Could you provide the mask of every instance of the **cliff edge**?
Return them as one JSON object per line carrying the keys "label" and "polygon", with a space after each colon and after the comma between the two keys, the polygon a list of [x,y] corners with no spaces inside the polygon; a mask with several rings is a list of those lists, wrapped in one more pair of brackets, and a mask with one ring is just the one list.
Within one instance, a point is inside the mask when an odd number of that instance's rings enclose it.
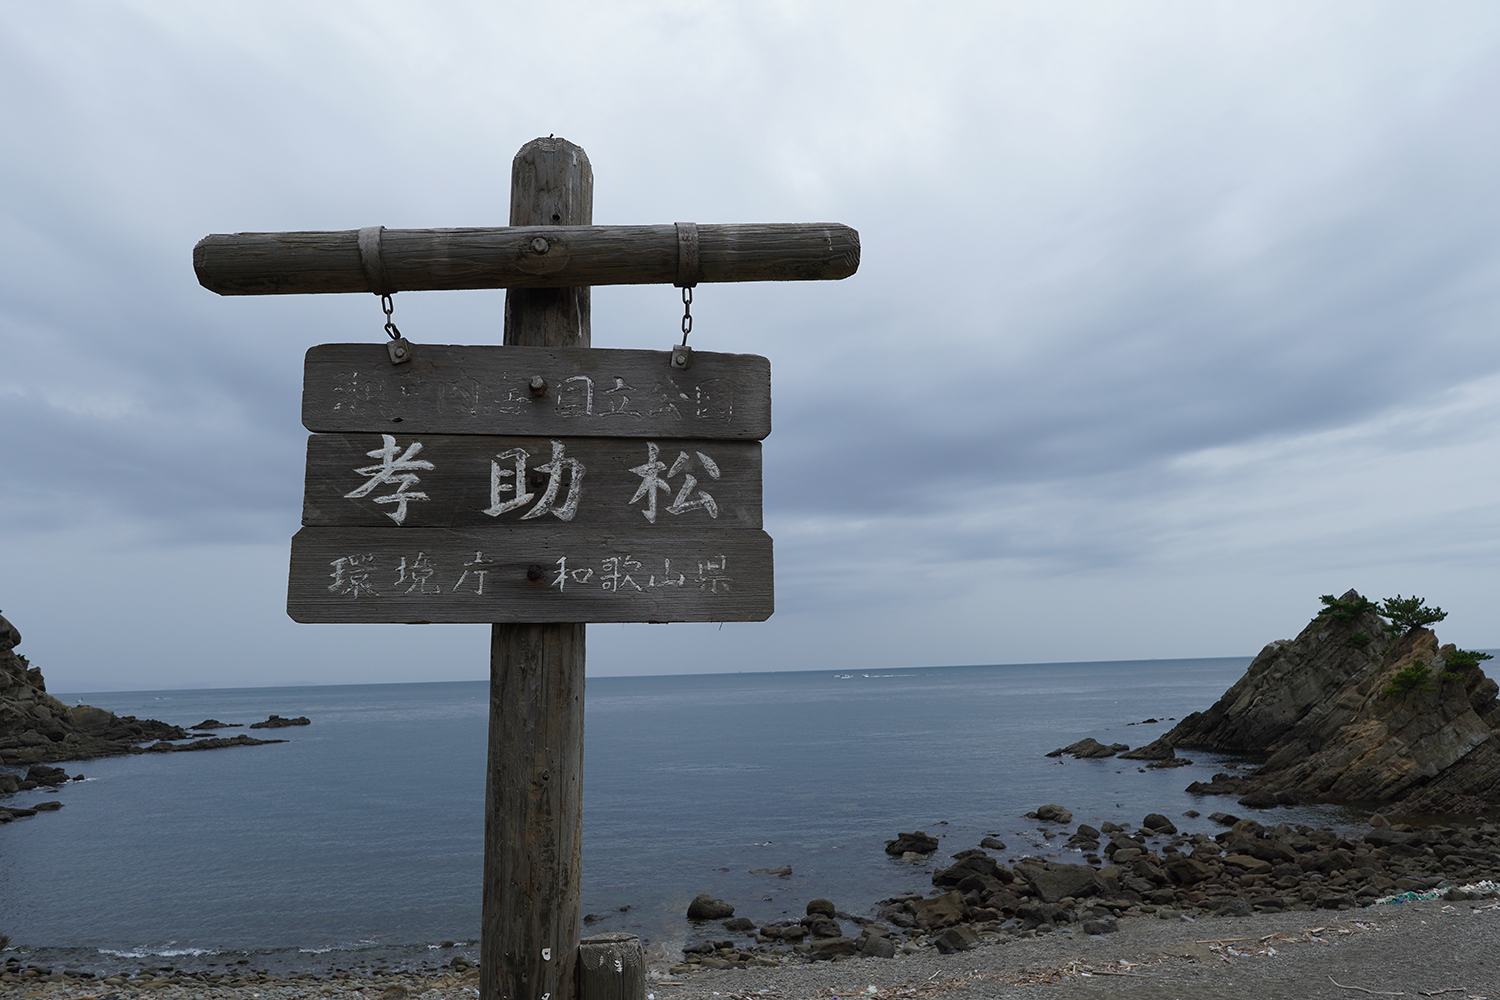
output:
{"label": "cliff edge", "polygon": [[12,623],[0,615],[0,765],[31,765],[151,752],[214,748],[236,745],[257,745],[271,742],[240,736],[229,739],[197,739],[182,745],[164,741],[189,740],[195,735],[177,726],[154,720],[140,720],[133,716],[120,717],[107,710],[87,705],[68,706],[47,693],[41,671],[14,649],[21,643],[21,635]]}

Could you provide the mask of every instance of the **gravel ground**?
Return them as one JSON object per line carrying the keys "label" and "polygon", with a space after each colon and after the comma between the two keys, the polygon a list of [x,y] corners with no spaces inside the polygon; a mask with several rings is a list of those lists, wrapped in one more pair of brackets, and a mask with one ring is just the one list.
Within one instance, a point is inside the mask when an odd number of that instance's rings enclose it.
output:
{"label": "gravel ground", "polygon": [[[1314,911],[1192,921],[1127,917],[1116,934],[1095,938],[1064,932],[1006,942],[944,957],[929,951],[893,959],[857,959],[808,965],[706,972],[647,983],[653,1000],[800,1000],[860,996],[898,1000],[1077,1000],[1106,997],[1124,1000],[1315,1000],[1377,996],[1440,996],[1456,1000],[1500,1000],[1500,903],[1446,903],[1436,900],[1327,915]],[[468,974],[282,979],[220,985],[132,979],[124,983],[79,980],[0,982],[0,996],[54,1000],[174,1000],[285,1000],[308,997],[357,997],[384,1000],[467,1000],[477,995],[477,975]]]}
{"label": "gravel ground", "polygon": [[945,957],[928,952],[892,960],[864,959],[808,966],[697,974],[685,986],[656,985],[655,1000],[703,1000],[761,996],[782,1000],[835,996],[959,1000],[1076,1000],[1105,997],[1127,1000],[1205,1000],[1221,998],[1279,1000],[1364,997],[1372,994],[1416,997],[1446,989],[1445,998],[1500,1000],[1500,905],[1428,902],[1339,913],[1337,920],[1315,911],[1192,921],[1127,918],[1117,934],[1092,938],[1063,932],[999,944]]}

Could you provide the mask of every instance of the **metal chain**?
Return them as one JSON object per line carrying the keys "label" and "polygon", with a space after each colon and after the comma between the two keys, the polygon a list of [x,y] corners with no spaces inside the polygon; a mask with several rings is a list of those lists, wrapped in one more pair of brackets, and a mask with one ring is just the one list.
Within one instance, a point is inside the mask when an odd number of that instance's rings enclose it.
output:
{"label": "metal chain", "polygon": [[682,346],[686,347],[688,335],[691,331],[693,323],[690,310],[693,299],[693,290],[691,286],[682,287],[682,299],[684,306],[684,312],[681,324],[681,330],[683,335]]}
{"label": "metal chain", "polygon": [[398,340],[403,336],[392,320],[393,306],[392,294],[387,293],[380,296],[382,309],[386,317],[384,326],[384,330],[392,340]]}

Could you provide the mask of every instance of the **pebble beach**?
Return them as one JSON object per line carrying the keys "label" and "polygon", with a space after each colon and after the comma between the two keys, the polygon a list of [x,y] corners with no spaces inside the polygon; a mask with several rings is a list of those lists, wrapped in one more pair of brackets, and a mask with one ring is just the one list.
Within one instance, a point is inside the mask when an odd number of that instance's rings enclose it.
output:
{"label": "pebble beach", "polygon": [[[1500,901],[1493,899],[1456,903],[1437,899],[1376,905],[1335,915],[1299,912],[1202,919],[1127,917],[1114,935],[1094,936],[1066,930],[1033,938],[1014,938],[948,956],[931,950],[884,959],[858,957],[828,962],[698,972],[687,977],[654,973],[647,983],[648,1000],[820,1000],[861,997],[891,1000],[1077,1000],[1102,996],[1127,1000],[1210,1000],[1253,997],[1269,1000],[1315,1000],[1371,996],[1446,997],[1455,1000],[1500,1000]],[[456,1000],[478,996],[478,972],[471,968],[432,974],[401,973],[335,976],[225,976],[141,971],[132,975],[94,979],[36,970],[0,972],[0,996],[54,1000],[290,1000],[294,998],[341,997],[387,1000]]]}

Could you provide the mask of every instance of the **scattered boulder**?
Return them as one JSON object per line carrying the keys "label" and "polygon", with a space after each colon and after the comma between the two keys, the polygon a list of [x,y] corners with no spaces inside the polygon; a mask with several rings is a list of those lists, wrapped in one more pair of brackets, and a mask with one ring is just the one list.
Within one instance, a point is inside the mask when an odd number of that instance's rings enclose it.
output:
{"label": "scattered boulder", "polygon": [[1154,833],[1170,835],[1178,832],[1174,823],[1165,815],[1157,813],[1152,813],[1145,816],[1141,825]]}
{"label": "scattered boulder", "polygon": [[1018,866],[1016,873],[1024,875],[1043,902],[1055,903],[1067,897],[1080,898],[1096,894],[1099,889],[1096,869],[1087,865],[1048,863],[1044,869],[1033,866]]}
{"label": "scattered boulder", "polygon": [[1166,873],[1173,881],[1186,885],[1194,885],[1211,877],[1213,872],[1206,863],[1189,857],[1185,857],[1166,863],[1165,868]]}
{"label": "scattered boulder", "polygon": [[832,918],[836,917],[837,912],[834,904],[830,900],[822,898],[818,898],[809,901],[806,905],[805,911],[808,916],[820,914]]}
{"label": "scattered boulder", "polygon": [[694,898],[689,905],[687,911],[687,919],[700,921],[713,920],[720,920],[733,916],[734,912],[734,907],[726,902],[707,893],[701,893]]}
{"label": "scattered boulder", "polygon": [[1114,916],[1106,913],[1101,915],[1092,917],[1083,921],[1080,926],[1083,932],[1090,935],[1102,935],[1114,933],[1119,930],[1119,922]]}
{"label": "scattered boulder", "polygon": [[827,939],[840,938],[844,935],[838,923],[833,917],[820,913],[814,913],[803,918],[801,922],[813,937],[819,939]]}
{"label": "scattered boulder", "polygon": [[1006,844],[995,837],[991,836],[987,836],[980,841],[980,847],[985,849],[994,850],[1006,850]]}
{"label": "scattered boulder", "polygon": [[[231,728],[242,727],[244,724],[236,723],[227,723],[211,718],[189,728],[192,730],[211,730],[225,728]],[[274,716],[271,718],[278,718]]]}
{"label": "scattered boulder", "polygon": [[953,890],[941,896],[913,901],[911,907],[917,928],[927,930],[949,926],[961,922],[967,914],[968,908],[960,892]]}
{"label": "scattered boulder", "polygon": [[944,954],[949,954],[971,950],[979,945],[979,937],[971,928],[965,925],[960,924],[949,927],[940,935],[934,939],[934,943],[939,951]]}
{"label": "scattered boulder", "polygon": [[939,843],[938,839],[920,831],[909,833],[898,833],[897,838],[886,842],[885,853],[899,857],[906,853],[929,854],[937,850]]}
{"label": "scattered boulder", "polygon": [[816,960],[829,960],[844,956],[854,956],[857,952],[858,944],[857,940],[841,937],[835,937],[812,942],[809,946],[809,955]]}
{"label": "scattered boulder", "polygon": [[724,921],[723,925],[726,930],[732,933],[737,933],[749,931],[755,929],[755,923],[748,918],[742,917],[736,917],[731,919]]}
{"label": "scattered boulder", "polygon": [[1040,806],[1036,811],[1026,814],[1027,817],[1047,822],[1051,822],[1066,825],[1072,822],[1073,814],[1067,808],[1054,804]]}
{"label": "scattered boulder", "polygon": [[865,928],[857,943],[857,950],[862,956],[880,958],[894,958],[897,950],[895,944],[886,933],[871,933],[871,927],[876,925],[870,925]]}
{"label": "scattered boulder", "polygon": [[793,868],[788,865],[750,870],[749,874],[760,876],[772,876],[781,877],[790,876],[793,872]]}
{"label": "scattered boulder", "polygon": [[964,891],[975,889],[990,891],[1014,880],[1014,873],[980,850],[972,849],[956,856],[958,860],[952,865],[933,874],[932,883],[939,887],[956,887]]}

